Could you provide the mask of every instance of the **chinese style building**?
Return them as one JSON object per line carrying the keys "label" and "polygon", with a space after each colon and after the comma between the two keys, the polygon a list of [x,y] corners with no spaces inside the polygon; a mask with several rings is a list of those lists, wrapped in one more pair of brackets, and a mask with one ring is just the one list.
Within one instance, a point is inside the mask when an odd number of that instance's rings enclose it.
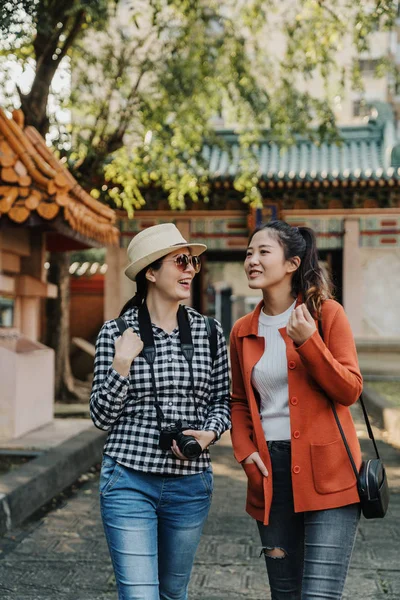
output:
{"label": "chinese style building", "polygon": [[33,127],[24,127],[22,111],[14,111],[12,120],[0,108],[0,378],[2,382],[0,393],[0,438],[15,437],[52,419],[53,410],[54,352],[39,343],[43,299],[57,296],[57,288],[46,280],[45,261],[46,251],[64,251],[95,246],[118,244],[119,232],[115,225],[116,217],[114,211],[98,202],[83,190],[69,172],[47,147],[45,141]]}
{"label": "chinese style building", "polygon": [[392,112],[387,105],[379,103],[377,116],[362,125],[341,128],[339,143],[314,143],[299,137],[294,145],[284,148],[267,135],[254,148],[259,163],[258,186],[263,198],[263,209],[253,211],[242,202],[242,194],[235,190],[233,183],[239,169],[240,151],[237,137],[230,131],[218,132],[226,147],[204,145],[202,153],[208,164],[211,177],[210,201],[189,204],[186,211],[169,211],[167,200],[160,190],[151,187],[145,191],[146,209],[136,212],[133,221],[120,214],[121,248],[109,252],[106,291],[106,317],[111,318],[117,314],[124,301],[132,294],[131,284],[121,275],[126,259],[126,248],[133,235],[148,226],[167,221],[174,221],[188,239],[208,245],[201,274],[194,289],[193,305],[206,312],[210,301],[209,288],[210,278],[220,291],[229,287],[232,303],[232,315],[220,305],[216,315],[223,319],[228,314],[225,330],[229,330],[230,322],[254,305],[258,298],[251,298],[242,267],[248,236],[254,227],[271,218],[283,219],[294,225],[307,225],[315,230],[321,258],[331,270],[336,288],[336,296],[344,305],[356,338],[391,338],[400,336],[398,309],[400,298],[400,154]]}

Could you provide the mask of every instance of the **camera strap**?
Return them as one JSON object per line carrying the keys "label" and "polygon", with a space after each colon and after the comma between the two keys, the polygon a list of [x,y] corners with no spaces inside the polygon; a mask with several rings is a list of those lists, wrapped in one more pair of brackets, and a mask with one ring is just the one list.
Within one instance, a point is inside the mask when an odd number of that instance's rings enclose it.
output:
{"label": "camera strap", "polygon": [[[203,316],[207,332],[209,343],[212,365],[214,365],[218,350],[218,334],[214,318],[207,316]],[[121,336],[129,327],[124,318],[119,316],[115,321],[117,326]]]}
{"label": "camera strap", "polygon": [[162,429],[162,422],[165,418],[160,404],[158,398],[156,382],[154,370],[154,364],[156,353],[152,328],[150,317],[146,304],[142,304],[139,308],[138,312],[139,330],[141,339],[144,345],[141,354],[149,365],[152,383],[154,398],[154,404],[156,411],[157,424],[160,433]]}
{"label": "camera strap", "polygon": [[[154,367],[156,352],[152,327],[150,316],[145,302],[138,308],[138,316],[140,337],[143,342],[144,346],[141,354],[149,365],[150,369],[154,398],[154,403],[156,411],[157,423],[159,430],[162,431],[162,422],[165,418],[160,404],[158,398]],[[193,369],[192,362],[194,354],[194,349],[188,317],[185,308],[181,305],[178,310],[177,316],[182,353],[188,363],[197,422],[199,424],[198,408],[195,395],[195,390]]]}

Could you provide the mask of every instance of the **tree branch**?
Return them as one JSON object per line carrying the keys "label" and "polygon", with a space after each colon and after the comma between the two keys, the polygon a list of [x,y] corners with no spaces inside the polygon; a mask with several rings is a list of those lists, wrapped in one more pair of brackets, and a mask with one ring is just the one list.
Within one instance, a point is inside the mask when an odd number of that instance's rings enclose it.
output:
{"label": "tree branch", "polygon": [[57,56],[59,57],[57,62],[60,62],[64,56],[65,56],[69,49],[72,45],[80,31],[84,21],[86,13],[83,9],[76,14],[75,22],[72,27],[66,39],[59,55]]}
{"label": "tree branch", "polygon": [[329,7],[325,5],[324,0],[317,0],[317,4],[319,5],[321,9],[327,12],[342,26],[345,24],[342,21],[334,11]]}
{"label": "tree branch", "polygon": [[[41,31],[39,27],[37,27],[37,33],[34,42],[34,47],[37,64],[40,60],[40,57],[49,53],[53,54],[58,45],[58,40],[65,29],[70,18],[67,14],[70,9],[73,6],[74,0],[62,0],[59,2],[54,2],[53,11],[49,10],[49,4],[45,7],[42,1],[42,9],[46,11],[46,18],[50,12],[51,14],[50,25],[52,32],[50,36],[48,30],[45,32]],[[42,18],[40,13],[38,13],[37,18],[38,22]],[[57,28],[58,22],[62,22],[62,28]],[[57,8],[60,9],[56,15],[54,11]]]}

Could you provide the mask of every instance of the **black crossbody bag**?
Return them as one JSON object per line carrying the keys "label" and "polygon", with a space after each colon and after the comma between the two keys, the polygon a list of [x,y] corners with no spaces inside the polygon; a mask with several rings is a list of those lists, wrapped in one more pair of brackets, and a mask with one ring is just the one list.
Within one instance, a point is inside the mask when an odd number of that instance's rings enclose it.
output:
{"label": "black crossbody bag", "polygon": [[[328,397],[336,422],[352,466],[357,481],[357,485],[362,513],[366,519],[383,518],[387,512],[389,501],[389,489],[385,467],[380,457],[363,399],[361,394],[359,399],[362,409],[369,437],[373,443],[376,455],[376,458],[368,459],[364,460],[361,465],[360,471],[358,471],[356,466],[339,419],[334,402]],[[321,338],[324,340],[321,321],[318,321],[318,327]]]}

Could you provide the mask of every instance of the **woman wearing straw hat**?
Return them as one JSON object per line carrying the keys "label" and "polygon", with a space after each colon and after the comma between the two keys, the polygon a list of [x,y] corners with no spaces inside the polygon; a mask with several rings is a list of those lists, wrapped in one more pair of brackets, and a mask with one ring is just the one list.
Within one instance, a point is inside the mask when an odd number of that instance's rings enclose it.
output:
{"label": "woman wearing straw hat", "polygon": [[124,273],[137,284],[136,294],[120,311],[127,329],[121,335],[120,320],[106,322],[99,333],[96,349],[94,380],[90,404],[92,418],[96,426],[108,431],[100,478],[100,498],[103,523],[118,587],[119,600],[186,600],[189,580],[195,554],[210,506],[213,482],[208,448],[229,426],[229,382],[226,346],[220,324],[215,322],[216,332],[214,353],[205,318],[192,308],[180,306],[181,301],[189,299],[192,279],[200,269],[199,255],[207,249],[205,245],[188,243],[173,224],[163,224],[146,229],[135,236],[128,248],[129,265]]}

